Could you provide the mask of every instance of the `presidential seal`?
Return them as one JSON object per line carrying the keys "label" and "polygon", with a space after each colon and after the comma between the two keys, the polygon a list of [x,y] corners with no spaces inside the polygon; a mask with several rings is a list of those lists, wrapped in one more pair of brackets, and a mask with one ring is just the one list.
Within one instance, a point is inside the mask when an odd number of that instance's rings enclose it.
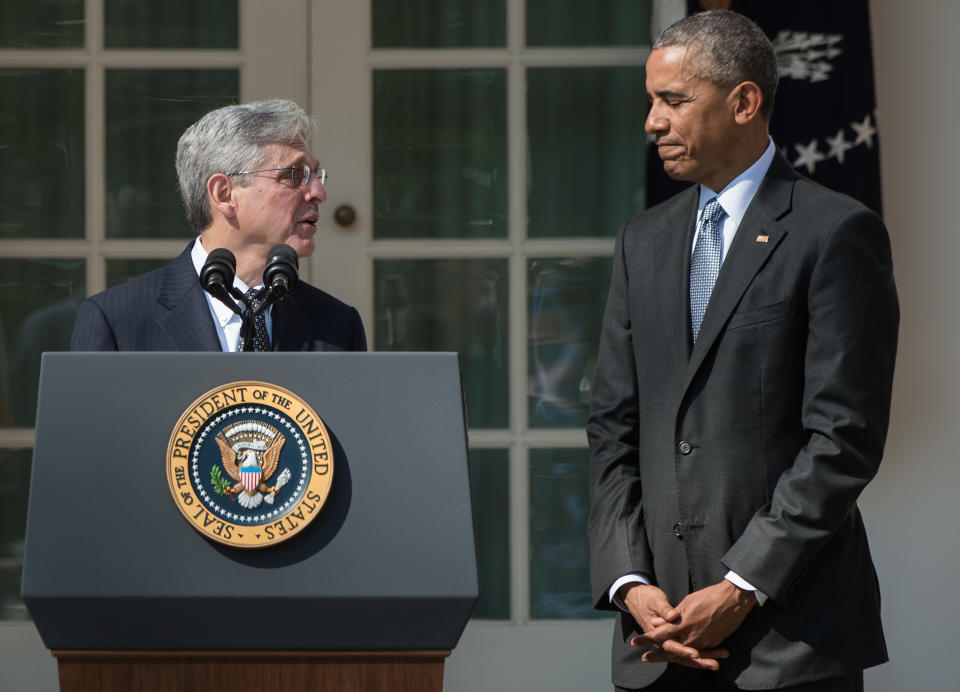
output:
{"label": "presidential seal", "polygon": [[334,467],[332,444],[323,421],[304,400],[287,390],[265,382],[247,381],[226,384],[202,395],[183,413],[170,438],[165,462],[169,488],[180,512],[195,529],[214,541],[241,548],[259,548],[277,544],[299,533],[316,517],[329,495]]}

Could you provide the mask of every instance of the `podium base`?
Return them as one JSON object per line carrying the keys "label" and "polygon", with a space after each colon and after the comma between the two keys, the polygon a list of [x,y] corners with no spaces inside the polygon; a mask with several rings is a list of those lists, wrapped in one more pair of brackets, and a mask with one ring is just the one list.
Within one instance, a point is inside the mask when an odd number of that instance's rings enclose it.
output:
{"label": "podium base", "polygon": [[356,690],[367,692],[442,692],[444,660],[450,651],[229,651],[60,651],[51,652],[57,658],[61,692],[191,692],[338,692]]}

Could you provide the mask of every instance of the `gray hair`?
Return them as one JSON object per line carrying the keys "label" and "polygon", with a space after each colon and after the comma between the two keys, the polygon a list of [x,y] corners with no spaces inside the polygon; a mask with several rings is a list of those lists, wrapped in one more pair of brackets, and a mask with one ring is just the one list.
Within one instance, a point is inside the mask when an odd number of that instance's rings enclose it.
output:
{"label": "gray hair", "polygon": [[697,76],[719,87],[730,89],[746,80],[758,84],[762,94],[760,113],[765,120],[770,118],[779,77],[776,55],[770,40],[755,23],[738,13],[726,10],[711,10],[684,18],[663,30],[653,43],[652,50],[674,46],[690,48],[691,66]]}
{"label": "gray hair", "polygon": [[[180,192],[185,208],[187,219],[197,232],[209,227],[213,221],[207,198],[206,183],[213,174],[258,169],[263,163],[265,147],[272,144],[295,146],[302,143],[308,145],[315,128],[314,123],[296,103],[287,100],[273,99],[228,106],[210,112],[186,129],[177,144],[176,165]],[[235,182],[241,187],[249,184],[247,176],[241,176]]]}

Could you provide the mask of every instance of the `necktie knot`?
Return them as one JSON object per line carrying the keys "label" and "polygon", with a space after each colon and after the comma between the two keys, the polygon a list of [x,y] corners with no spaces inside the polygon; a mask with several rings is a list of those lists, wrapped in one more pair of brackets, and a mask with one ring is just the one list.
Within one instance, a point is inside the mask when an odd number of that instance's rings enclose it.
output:
{"label": "necktie knot", "polygon": [[718,198],[715,197],[708,201],[703,210],[701,223],[714,225],[718,224],[726,214],[723,208],[718,202]]}
{"label": "necktie knot", "polygon": [[[253,346],[251,350],[261,352],[270,350],[270,338],[266,326],[265,315],[261,312],[254,318],[255,332]],[[261,290],[254,288],[250,288],[244,293],[250,312],[257,310],[260,306],[261,302],[260,298]]]}
{"label": "necktie knot", "polygon": [[708,201],[702,212],[696,243],[690,265],[690,307],[692,338],[696,341],[709,300],[720,269],[723,248],[722,221],[726,213],[715,197]]}
{"label": "necktie knot", "polygon": [[255,309],[259,304],[258,296],[261,290],[254,288],[249,288],[244,295],[246,299],[247,303],[251,309]]}

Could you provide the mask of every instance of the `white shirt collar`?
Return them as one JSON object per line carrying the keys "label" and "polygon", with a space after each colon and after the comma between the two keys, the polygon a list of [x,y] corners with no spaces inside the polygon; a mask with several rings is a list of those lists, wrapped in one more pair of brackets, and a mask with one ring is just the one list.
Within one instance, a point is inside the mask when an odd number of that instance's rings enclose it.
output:
{"label": "white shirt collar", "polygon": [[747,169],[733,180],[722,190],[718,193],[709,189],[705,185],[700,185],[700,194],[698,206],[698,213],[702,211],[706,203],[713,197],[717,197],[720,204],[726,213],[734,228],[738,227],[755,195],[773,160],[776,151],[772,139],[768,137],[768,145],[762,155]]}

